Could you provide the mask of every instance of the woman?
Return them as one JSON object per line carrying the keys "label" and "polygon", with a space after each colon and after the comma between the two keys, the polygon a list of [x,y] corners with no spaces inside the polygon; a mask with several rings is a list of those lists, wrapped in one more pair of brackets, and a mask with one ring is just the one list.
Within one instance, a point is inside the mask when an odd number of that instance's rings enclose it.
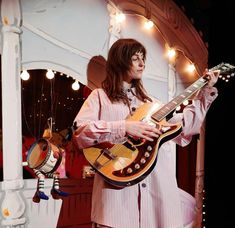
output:
{"label": "woman", "polygon": [[[78,113],[75,119],[78,127],[73,137],[80,150],[103,142],[120,143],[125,142],[127,136],[153,141],[154,137],[159,137],[161,131],[145,122],[128,120],[127,116],[132,115],[139,106],[146,102],[152,102],[152,100],[147,94],[142,84],[141,78],[145,67],[146,49],[142,44],[133,39],[120,39],[112,45],[109,51],[106,68],[106,78],[102,84],[102,88],[93,90]],[[174,156],[167,141],[159,148],[157,165],[149,175],[137,184],[119,189],[109,184],[97,173],[95,176],[92,198],[92,206],[91,219],[97,227],[130,228],[181,228],[192,222],[193,218],[188,219],[181,203],[180,190],[177,186],[174,167],[172,167]],[[202,122],[210,105],[217,95],[217,89],[213,86],[216,82],[218,78],[218,73],[207,72],[209,80],[208,84],[198,93],[194,100],[193,104],[185,108],[183,114],[176,114],[171,121],[182,121],[183,125],[182,132],[174,141],[183,146],[187,145],[190,141],[193,135],[199,133]],[[160,104],[160,101],[153,101]]]}

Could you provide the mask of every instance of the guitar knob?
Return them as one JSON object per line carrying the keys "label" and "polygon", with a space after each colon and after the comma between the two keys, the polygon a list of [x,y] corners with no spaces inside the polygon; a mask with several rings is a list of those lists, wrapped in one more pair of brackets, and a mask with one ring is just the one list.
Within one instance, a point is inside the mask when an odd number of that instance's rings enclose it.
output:
{"label": "guitar knob", "polygon": [[140,162],[143,164],[146,163],[146,159],[145,158],[141,158]]}
{"label": "guitar knob", "polygon": [[149,152],[145,152],[144,156],[147,158],[150,157],[150,153]]}
{"label": "guitar knob", "polygon": [[128,168],[127,170],[127,174],[128,172],[129,174],[133,172],[132,168]]}
{"label": "guitar knob", "polygon": [[140,166],[137,162],[137,164],[135,164],[135,168],[138,169],[140,168]]}
{"label": "guitar knob", "polygon": [[150,146],[148,146],[147,149],[147,151],[150,151],[148,152],[152,151],[152,147]]}

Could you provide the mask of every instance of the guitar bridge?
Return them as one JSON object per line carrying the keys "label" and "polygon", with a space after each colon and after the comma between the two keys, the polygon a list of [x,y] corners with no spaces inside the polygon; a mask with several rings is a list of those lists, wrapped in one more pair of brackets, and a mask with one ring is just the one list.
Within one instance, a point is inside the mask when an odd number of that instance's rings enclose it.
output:
{"label": "guitar bridge", "polygon": [[102,149],[101,151],[103,155],[110,159],[114,160],[114,159],[118,157],[112,153],[112,152],[105,148],[106,149]]}
{"label": "guitar bridge", "polygon": [[[110,160],[113,160],[117,158],[117,156],[115,155],[110,151],[106,148],[104,149],[102,149],[100,154],[99,155],[96,159],[93,165],[96,170],[98,170],[105,166],[109,161],[110,163]],[[104,161],[102,158],[102,156],[107,158],[105,162]]]}

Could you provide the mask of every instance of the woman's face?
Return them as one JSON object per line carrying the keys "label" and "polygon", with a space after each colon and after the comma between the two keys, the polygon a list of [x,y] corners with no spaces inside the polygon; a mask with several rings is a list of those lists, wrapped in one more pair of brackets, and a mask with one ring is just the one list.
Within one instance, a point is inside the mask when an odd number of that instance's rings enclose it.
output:
{"label": "woman's face", "polygon": [[128,82],[130,83],[132,80],[133,79],[141,79],[142,77],[143,71],[145,67],[145,62],[143,54],[144,53],[138,52],[134,54],[131,58],[132,65],[130,70],[128,74],[127,81]]}

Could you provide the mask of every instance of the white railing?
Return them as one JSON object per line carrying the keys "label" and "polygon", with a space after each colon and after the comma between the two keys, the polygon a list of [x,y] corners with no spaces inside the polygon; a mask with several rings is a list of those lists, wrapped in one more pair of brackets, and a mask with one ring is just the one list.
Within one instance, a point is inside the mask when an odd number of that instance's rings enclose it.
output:
{"label": "white railing", "polygon": [[[33,202],[32,199],[35,193],[35,191],[37,187],[37,179],[25,179],[24,182],[24,187],[21,191],[22,195],[23,193],[23,198],[25,201],[26,208],[24,217],[26,218],[26,222],[24,225],[14,226],[15,227],[24,228],[22,227],[29,228],[56,228],[62,204],[62,200],[61,199],[57,200],[54,200],[51,196],[50,191],[53,184],[53,179],[46,179],[45,182],[45,193],[49,196],[49,200],[42,200],[38,203]],[[0,188],[1,186],[0,195],[0,202],[2,202],[4,195],[4,191],[2,191],[2,182],[0,182]],[[6,219],[2,217],[0,217],[2,223],[3,220],[6,221]]]}

